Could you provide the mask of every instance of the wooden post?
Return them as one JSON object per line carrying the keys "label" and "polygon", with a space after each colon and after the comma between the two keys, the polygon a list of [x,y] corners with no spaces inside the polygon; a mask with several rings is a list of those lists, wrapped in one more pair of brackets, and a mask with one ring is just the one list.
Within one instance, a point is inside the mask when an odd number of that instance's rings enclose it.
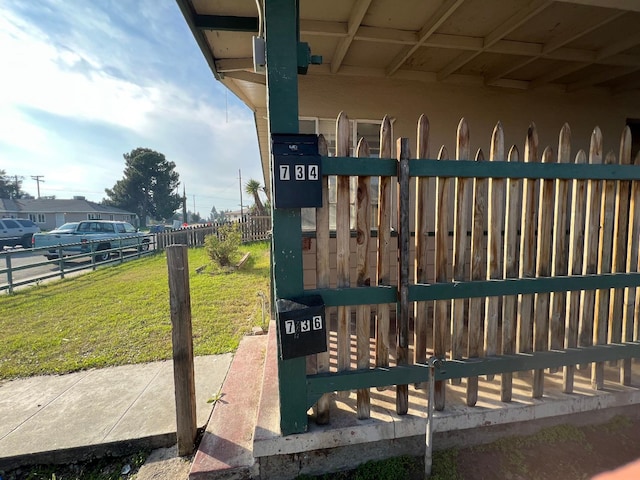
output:
{"label": "wooden post", "polygon": [[[554,181],[550,179],[544,179],[541,184],[539,200],[537,231],[536,277],[549,277],[551,273],[551,256],[554,197]],[[549,343],[549,321],[550,293],[543,292],[535,294],[534,315],[534,351],[538,352],[547,350]],[[532,392],[533,398],[542,398],[544,389],[544,369],[536,369],[534,373]],[[542,163],[549,163],[553,161],[553,153],[550,147],[546,147],[542,156]]]}
{"label": "wooden post", "polygon": [[[572,207],[570,227],[569,252],[568,261],[571,275],[580,275],[582,271],[582,250],[584,246],[585,220],[585,198],[587,181],[583,180],[574,180],[572,187],[572,198],[571,203]],[[567,293],[566,307],[565,348],[575,348],[578,344],[578,330],[580,310],[580,291],[572,291]],[[575,365],[564,366],[563,379],[563,393],[573,393]],[[574,160],[576,164],[586,163],[586,153],[581,149]]]}
{"label": "wooden post", "polygon": [[[635,272],[640,271],[638,268],[638,254],[640,230],[640,182],[632,181],[629,215],[631,222],[628,238],[628,253],[626,266],[627,272]],[[634,315],[636,307],[636,294],[640,292],[640,288],[626,288],[624,296],[624,304],[622,334],[622,341],[629,342],[634,340]],[[622,368],[620,374],[620,380],[623,385],[631,385],[631,377],[632,359],[623,359]],[[640,154],[637,154],[633,166],[640,167]]]}
{"label": "wooden post", "polygon": [[[416,181],[415,234],[415,282],[421,284],[429,284],[428,253],[428,235],[429,231],[428,220],[428,193],[429,177],[418,177]],[[414,353],[415,363],[426,364],[427,340],[427,326],[428,302],[416,302],[414,320]],[[425,115],[421,115],[418,122],[417,133],[417,159],[429,159],[429,121]],[[417,388],[424,388],[428,386],[427,381],[416,385]]]}
{"label": "wooden post", "polygon": [[174,382],[176,405],[177,436],[178,456],[191,455],[194,451],[197,429],[192,331],[187,248],[185,245],[172,245],[167,248],[167,258],[172,331]]}
{"label": "wooden post", "polygon": [[[378,205],[378,238],[377,261],[377,285],[390,285],[390,256],[391,226],[391,177],[381,176],[379,182]],[[376,335],[376,357],[375,361],[377,367],[389,367],[389,353],[390,315],[389,304],[379,304],[377,308]],[[385,116],[381,125],[380,138],[380,158],[391,158],[392,152],[392,131],[390,118]],[[385,387],[378,387],[382,391]]]}
{"label": "wooden post", "polygon": [[[472,185],[471,179],[459,177],[455,181],[455,193],[453,255],[452,269],[453,273],[453,281],[465,281],[465,265],[468,260],[468,244],[467,233],[469,229],[469,198]],[[464,342],[464,323],[465,308],[468,303],[467,299],[453,299],[451,307],[451,359],[462,359]],[[470,160],[470,142],[468,124],[463,117],[458,124],[457,137],[456,160]],[[452,379],[452,384],[459,384],[461,379]]]}
{"label": "wooden post", "polygon": [[[397,322],[397,365],[405,365],[409,363],[409,302],[408,298],[409,276],[409,240],[410,236],[409,221],[409,165],[410,151],[408,138],[401,138],[397,140],[398,174],[398,205],[399,213],[398,218],[399,222],[398,243],[398,274],[399,304]],[[396,413],[402,415],[408,413],[408,384],[396,386]]]}
{"label": "wooden post", "polygon": [[[316,209],[316,284],[317,288],[330,288],[330,280],[329,243],[329,199],[328,176],[323,176],[321,180],[322,186],[323,206]],[[323,425],[328,424],[330,419],[330,394],[324,394],[318,401],[316,415],[316,423]],[[319,353],[316,358],[316,364],[317,372],[328,372],[330,367],[330,359],[329,348],[327,352]],[[318,141],[320,156],[328,156],[328,146],[325,137],[320,135]],[[327,345],[329,345],[329,325],[327,321]],[[330,319],[330,312],[326,311],[326,318]]]}
{"label": "wooden post", "polygon": [[[519,221],[521,214],[521,181],[517,179],[509,179],[506,187],[505,206],[505,230],[503,256],[503,278],[517,278],[518,272],[517,242]],[[506,355],[516,353],[516,347],[517,295],[510,295],[503,298],[502,321],[502,354]],[[501,401],[507,402],[512,400],[512,387],[513,373],[503,373],[501,379]],[[510,150],[508,156],[508,162],[518,162],[520,159],[518,150],[514,144]]]}
{"label": "wooden post", "polygon": [[[350,176],[337,176],[336,232],[337,256],[337,288],[350,288]],[[351,342],[350,333],[351,311],[350,306],[337,306],[338,319],[337,336],[337,357],[338,371],[350,370],[350,350]],[[351,136],[350,123],[348,117],[344,112],[340,112],[336,126],[336,156],[341,157],[349,156]],[[348,392],[339,392],[339,396],[343,398],[348,396]]]}
{"label": "wooden post", "polygon": [[[535,221],[537,206],[535,195],[537,181],[533,179],[524,179],[523,183],[522,200],[519,277],[531,278],[535,276]],[[518,306],[518,321],[517,328],[518,352],[527,353],[532,351],[532,336],[533,294],[526,294],[519,297]],[[524,162],[538,162],[538,138],[536,126],[532,123],[528,130],[525,145]]]}
{"label": "wooden post", "polygon": [[[588,275],[597,273],[598,257],[598,244],[600,225],[601,191],[602,180],[588,180],[585,219],[585,236],[584,240],[582,274]],[[581,303],[578,346],[591,346],[593,341],[593,334],[595,290],[583,290],[581,296]],[[592,133],[590,146],[589,159],[589,164],[602,164],[602,134],[598,126]],[[579,365],[583,369],[586,365]]]}
{"label": "wooden post", "polygon": [[[490,178],[488,184],[488,216],[487,259],[487,280],[502,278],[502,257],[501,253],[503,244],[502,235],[502,227],[504,220],[504,179]],[[495,355],[498,351],[498,335],[500,320],[500,297],[492,296],[487,298],[485,308],[485,328],[484,332],[485,356]],[[490,161],[504,161],[504,134],[501,122],[498,122],[494,128],[491,141]],[[494,375],[487,375],[487,380],[492,380]]]}
{"label": "wooden post", "polygon": [[[615,211],[616,181],[606,180],[604,184],[601,211],[598,256],[598,274],[610,273],[612,263],[613,234]],[[610,306],[610,289],[605,288],[596,290],[594,313],[594,325],[593,338],[594,344],[607,344],[607,337]],[[597,362],[592,369],[592,387],[599,390],[604,389],[604,362]],[[605,164],[612,164],[617,163],[616,155],[610,151],[605,158]]]}
{"label": "wooden post", "polygon": [[[486,275],[486,250],[484,242],[484,233],[486,229],[487,189],[487,180],[483,178],[475,178],[473,182],[473,204],[470,272],[471,280],[483,280]],[[469,298],[468,347],[468,358],[478,357],[482,354],[484,301],[482,297]],[[467,378],[467,388],[466,401],[468,406],[475,406],[478,396],[478,376]],[[475,162],[485,162],[483,150],[478,150],[475,158]]]}
{"label": "wooden post", "polygon": [[[629,222],[631,181],[618,181],[615,199],[614,242],[612,258],[612,272],[626,272],[626,261],[631,255],[631,248],[628,249],[627,233],[632,227]],[[625,289],[613,289],[609,313],[609,343],[620,343],[622,339],[623,317],[623,300]],[[627,126],[623,132],[621,140],[619,161],[620,165],[630,165],[632,143],[630,131]],[[613,361],[614,366],[618,361]]]}
{"label": "wooden post", "polygon": [[[449,177],[436,177],[435,233],[435,283],[447,283],[448,248],[448,219],[449,197]],[[448,322],[448,308],[450,300],[441,300],[434,301],[434,317],[433,326],[434,348],[434,356],[441,359],[446,358],[446,342]],[[440,411],[444,409],[445,403],[445,384],[443,380],[435,381],[434,390],[434,408]],[[444,146],[439,151],[438,160],[448,160],[448,152]]]}
{"label": "wooden post", "polygon": [[[555,182],[555,206],[553,222],[553,254],[551,276],[566,276],[568,272],[567,258],[568,258],[566,231],[568,213],[567,210],[572,211],[573,207],[568,208],[568,194],[569,180],[560,179]],[[549,348],[553,350],[562,348],[564,343],[565,314],[566,310],[566,292],[552,292],[551,296],[549,328]],[[570,163],[571,134],[569,125],[565,123],[560,131],[557,163]],[[555,373],[558,369],[550,369],[550,373]]]}
{"label": "wooden post", "polygon": [[[370,195],[371,183],[371,176],[358,176],[357,184],[356,245],[357,287],[366,287],[371,286],[371,282],[369,262],[369,247],[371,231],[371,199]],[[370,343],[371,309],[370,305],[357,305],[356,311],[357,369],[366,369],[370,368]],[[357,415],[359,419],[367,419],[370,415],[370,393],[368,388],[357,389]],[[361,138],[357,147],[357,157],[366,158],[370,157],[370,150],[365,138]]]}

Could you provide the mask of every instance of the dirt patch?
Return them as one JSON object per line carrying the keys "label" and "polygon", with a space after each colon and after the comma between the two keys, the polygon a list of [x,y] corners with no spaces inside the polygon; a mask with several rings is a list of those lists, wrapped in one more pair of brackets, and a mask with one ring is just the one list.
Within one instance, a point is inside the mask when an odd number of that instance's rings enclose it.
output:
{"label": "dirt patch", "polygon": [[191,465],[192,457],[177,457],[177,445],[172,447],[154,450],[149,456],[144,464],[139,470],[134,480],[187,480]]}
{"label": "dirt patch", "polygon": [[617,417],[608,423],[595,426],[578,427],[567,425],[545,429],[534,435],[504,439],[487,445],[458,450],[456,455],[457,473],[459,479],[468,480],[493,480],[497,479],[512,480],[578,480],[589,479],[599,473],[617,468],[640,458],[640,420],[631,420],[625,417]]}

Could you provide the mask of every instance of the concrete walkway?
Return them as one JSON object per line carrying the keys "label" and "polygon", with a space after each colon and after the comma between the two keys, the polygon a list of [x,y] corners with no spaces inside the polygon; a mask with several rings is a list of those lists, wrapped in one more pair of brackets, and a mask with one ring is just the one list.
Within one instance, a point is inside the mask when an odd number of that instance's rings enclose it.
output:
{"label": "concrete walkway", "polygon": [[[66,375],[33,377],[0,383],[0,470],[8,470],[22,465],[42,463],[60,463],[87,459],[98,455],[121,454],[143,448],[157,448],[173,445],[176,440],[176,420],[172,361],[89,370]],[[206,402],[218,393],[227,374],[233,354],[197,357],[195,363],[197,422],[199,429],[207,424],[214,404]]]}

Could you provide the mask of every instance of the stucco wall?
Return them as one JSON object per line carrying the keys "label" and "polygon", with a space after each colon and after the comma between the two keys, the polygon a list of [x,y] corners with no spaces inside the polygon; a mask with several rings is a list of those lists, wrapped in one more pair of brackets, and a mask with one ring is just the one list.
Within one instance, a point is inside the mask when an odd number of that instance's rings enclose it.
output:
{"label": "stucco wall", "polygon": [[591,132],[597,124],[603,132],[605,152],[611,150],[618,152],[621,133],[627,118],[640,118],[640,96],[636,94],[613,95],[601,90],[587,90],[564,94],[555,87],[528,91],[455,85],[340,76],[299,76],[300,115],[334,119],[342,109],[352,118],[381,119],[386,113],[394,118],[394,137],[407,137],[411,139],[411,147],[415,150],[417,118],[424,113],[429,117],[431,128],[431,153],[434,157],[443,143],[451,156],[455,156],[455,132],[460,119],[465,116],[469,125],[472,151],[481,148],[488,154],[492,130],[498,121],[502,122],[505,134],[506,150],[515,143],[522,154],[528,126],[532,120],[538,128],[540,152],[548,145],[557,150],[559,132],[564,122],[568,122],[572,131],[573,151],[577,153],[578,148],[588,149]]}

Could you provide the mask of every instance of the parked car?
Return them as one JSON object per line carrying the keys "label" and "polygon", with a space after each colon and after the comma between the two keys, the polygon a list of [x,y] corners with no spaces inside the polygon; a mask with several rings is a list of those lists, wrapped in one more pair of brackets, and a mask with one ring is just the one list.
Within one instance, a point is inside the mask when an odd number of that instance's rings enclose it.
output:
{"label": "parked car", "polygon": [[12,247],[20,245],[25,248],[30,248],[32,244],[32,237],[34,233],[40,232],[40,228],[35,223],[28,219],[14,218],[2,218],[0,221],[0,251],[5,247]]}
{"label": "parked car", "polygon": [[130,249],[134,248],[144,251],[149,250],[149,238],[143,233],[138,232],[136,228],[127,222],[98,220],[83,221],[67,223],[47,233],[40,233],[33,236],[33,248],[51,247],[45,254],[46,258],[50,260],[59,257],[60,246],[63,256],[84,253],[95,252],[95,261],[107,261],[110,257],[109,250],[122,247]]}

